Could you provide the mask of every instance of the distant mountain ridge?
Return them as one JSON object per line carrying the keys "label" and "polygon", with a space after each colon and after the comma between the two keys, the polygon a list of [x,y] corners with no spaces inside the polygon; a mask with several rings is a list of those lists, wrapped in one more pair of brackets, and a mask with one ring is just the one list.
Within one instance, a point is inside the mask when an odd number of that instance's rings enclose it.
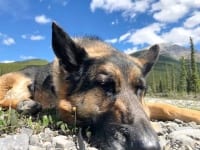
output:
{"label": "distant mountain ridge", "polygon": [[[185,57],[183,58],[188,59],[190,58],[190,54],[191,52],[190,48],[188,48],[175,44],[166,43],[163,43],[159,44],[161,52],[160,50],[160,54],[166,56],[167,56],[177,60],[180,60],[181,57]],[[196,61],[200,62],[200,51],[195,50],[197,51],[195,51]]]}
{"label": "distant mountain ridge", "polygon": [[[172,60],[179,61],[183,56],[186,59],[190,59],[190,55],[191,51],[190,48],[187,48],[176,44],[166,43],[162,43],[158,44],[160,48],[160,57],[164,57],[170,59],[174,59]],[[133,56],[137,56],[140,55],[143,51],[148,49],[149,48],[145,48],[145,49],[137,51],[137,52],[130,53],[129,55]],[[200,63],[200,51],[197,50],[195,51],[196,61]]]}

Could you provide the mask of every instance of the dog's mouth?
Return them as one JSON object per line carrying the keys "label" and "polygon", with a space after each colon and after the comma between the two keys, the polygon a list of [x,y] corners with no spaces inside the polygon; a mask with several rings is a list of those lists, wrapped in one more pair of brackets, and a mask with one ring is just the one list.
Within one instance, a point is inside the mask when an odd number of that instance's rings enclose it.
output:
{"label": "dog's mouth", "polygon": [[103,150],[160,150],[160,147],[157,135],[151,127],[150,128],[143,124],[137,125],[116,124],[111,123],[111,124],[102,125],[98,125],[91,127],[91,131],[92,135],[89,139],[90,143],[96,147]]}

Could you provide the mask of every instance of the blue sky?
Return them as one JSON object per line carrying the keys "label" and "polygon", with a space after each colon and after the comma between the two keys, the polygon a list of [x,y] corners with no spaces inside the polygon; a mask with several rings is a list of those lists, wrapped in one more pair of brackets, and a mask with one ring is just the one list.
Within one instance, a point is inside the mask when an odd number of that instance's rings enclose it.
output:
{"label": "blue sky", "polygon": [[0,62],[4,62],[21,61],[27,59],[40,58],[52,61],[54,57],[51,46],[51,22],[56,21],[67,32],[72,36],[96,35],[107,42],[111,44],[118,49],[127,53],[158,43],[174,43],[185,46],[188,46],[190,36],[192,37],[196,48],[200,50],[200,0],[128,0],[49,0],[0,0]]}

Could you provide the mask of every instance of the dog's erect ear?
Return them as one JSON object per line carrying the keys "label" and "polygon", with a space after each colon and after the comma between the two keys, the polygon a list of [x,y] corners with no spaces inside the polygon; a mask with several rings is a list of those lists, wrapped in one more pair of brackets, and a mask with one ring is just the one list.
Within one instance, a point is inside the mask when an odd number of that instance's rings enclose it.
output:
{"label": "dog's erect ear", "polygon": [[85,50],[74,42],[67,33],[63,31],[63,29],[53,22],[52,25],[52,46],[55,54],[59,60],[62,66],[63,65],[66,70],[66,71],[71,72],[76,71],[87,57],[87,54]]}
{"label": "dog's erect ear", "polygon": [[160,49],[158,45],[155,45],[151,47],[150,46],[149,50],[146,51],[139,56],[139,59],[143,65],[142,69],[144,77],[145,76],[146,76],[151,69],[153,65],[154,65],[158,58]]}

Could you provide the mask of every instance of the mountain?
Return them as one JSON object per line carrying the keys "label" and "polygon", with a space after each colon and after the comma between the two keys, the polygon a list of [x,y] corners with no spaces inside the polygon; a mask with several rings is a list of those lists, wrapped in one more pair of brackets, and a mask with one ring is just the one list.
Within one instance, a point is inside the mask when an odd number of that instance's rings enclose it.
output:
{"label": "mountain", "polygon": [[[190,58],[190,52],[191,54],[190,48],[186,48],[175,44],[163,43],[159,44],[160,48],[160,55],[158,60],[153,69],[149,74],[147,80],[149,89],[149,93],[161,93],[165,95],[165,96],[171,94],[176,93],[178,90],[180,86],[181,72],[181,66],[180,59],[182,56],[189,60]],[[196,51],[195,53],[197,65],[197,71],[200,72],[200,52]],[[131,56],[137,56],[141,54],[144,50],[141,50],[131,54]],[[188,73],[189,71],[189,61],[186,61],[186,69]],[[200,79],[200,73],[198,73],[199,77]]]}
{"label": "mountain", "polygon": [[0,75],[4,74],[5,73],[16,71],[24,68],[28,66],[43,65],[47,64],[48,62],[48,61],[41,59],[32,59],[30,60],[20,61],[9,63],[0,63]]}
{"label": "mountain", "polygon": [[[160,50],[160,55],[162,55],[170,57],[176,60],[180,60],[181,57],[183,57],[187,59],[191,58],[190,57],[190,52],[191,52],[190,48],[185,48],[187,47],[180,46],[176,44],[164,43],[160,44],[159,43],[160,48],[161,52]],[[200,62],[200,52],[196,50],[195,54],[196,58],[196,61]]]}
{"label": "mountain", "polygon": [[[162,44],[158,44],[160,48],[160,57],[162,58],[158,60],[167,59],[168,61],[168,59],[175,61],[179,61],[183,56],[186,59],[190,59],[190,55],[191,51],[190,48],[187,48],[176,44],[164,43],[160,43]],[[140,55],[143,51],[149,49],[147,48],[143,49],[145,50],[140,50],[136,52],[129,54],[132,56],[136,56]],[[196,50],[195,53],[197,63],[198,62],[200,62],[200,51]]]}

